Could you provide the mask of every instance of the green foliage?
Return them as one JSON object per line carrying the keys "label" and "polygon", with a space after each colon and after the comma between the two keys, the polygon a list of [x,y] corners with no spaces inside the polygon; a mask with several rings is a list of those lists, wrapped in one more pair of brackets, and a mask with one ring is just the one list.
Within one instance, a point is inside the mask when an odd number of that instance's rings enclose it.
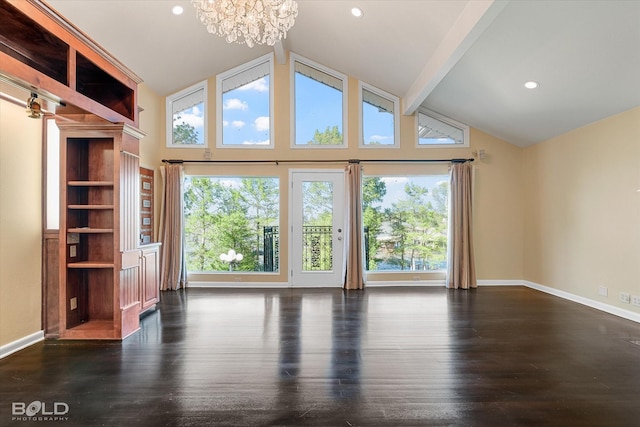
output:
{"label": "green foliage", "polygon": [[228,271],[229,263],[220,260],[220,254],[227,253],[231,248],[244,256],[243,260],[233,264],[233,270],[250,271],[261,271],[262,227],[268,225],[277,225],[279,208],[279,191],[277,178],[242,178],[239,188],[224,184],[220,179],[200,178],[193,177],[187,180],[184,198],[185,202],[185,235],[187,250],[187,269],[193,271]]}
{"label": "green foliage", "polygon": [[381,204],[387,191],[385,182],[379,177],[365,177],[363,180],[363,190],[362,194],[363,204],[363,226],[367,229],[369,234],[368,259],[368,265],[365,267],[369,270],[375,270],[377,266],[376,257],[381,247],[381,243],[378,238],[381,232],[384,219],[384,212],[382,211]]}
{"label": "green foliage", "polygon": [[393,246],[388,248],[388,263],[399,265],[401,270],[425,270],[438,268],[439,264],[446,260],[447,242],[447,197],[448,191],[446,181],[434,188],[430,198],[428,188],[411,183],[406,184],[404,190],[406,197],[393,204],[386,212],[386,217],[393,234]]}
{"label": "green foliage", "polygon": [[[173,145],[189,145],[198,144],[198,135],[196,130],[193,126],[186,123],[181,123],[173,127]],[[180,118],[179,115],[174,121]]]}
{"label": "green foliage", "polygon": [[311,181],[303,183],[303,225],[307,226],[311,225],[316,226],[331,226],[333,223],[333,188],[331,182]]}
{"label": "green foliage", "polygon": [[307,143],[310,145],[341,145],[343,142],[343,137],[337,125],[332,127],[327,127],[324,132],[320,132],[319,130],[315,130],[313,139]]}

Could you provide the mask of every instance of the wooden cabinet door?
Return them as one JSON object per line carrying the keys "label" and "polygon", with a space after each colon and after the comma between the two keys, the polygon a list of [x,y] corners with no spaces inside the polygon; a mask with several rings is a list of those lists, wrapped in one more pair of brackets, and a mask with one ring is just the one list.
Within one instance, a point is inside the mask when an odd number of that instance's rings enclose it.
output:
{"label": "wooden cabinet door", "polygon": [[141,266],[140,273],[141,271],[141,312],[145,311],[153,307],[159,300],[159,244],[151,244],[142,247]]}

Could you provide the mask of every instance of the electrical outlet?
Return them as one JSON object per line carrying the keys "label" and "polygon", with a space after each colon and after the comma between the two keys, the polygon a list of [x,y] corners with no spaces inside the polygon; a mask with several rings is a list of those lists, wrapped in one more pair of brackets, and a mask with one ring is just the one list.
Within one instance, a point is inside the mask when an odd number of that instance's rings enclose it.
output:
{"label": "electrical outlet", "polygon": [[599,286],[598,289],[598,295],[603,296],[608,296],[608,288],[605,286]]}
{"label": "electrical outlet", "polygon": [[624,303],[630,303],[630,294],[626,292],[620,292],[620,301]]}
{"label": "electrical outlet", "polygon": [[74,297],[70,299],[70,310],[74,310],[77,309],[77,299],[78,298]]}
{"label": "electrical outlet", "polygon": [[72,258],[77,256],[77,246],[75,245],[71,245],[70,248],[70,257]]}
{"label": "electrical outlet", "polygon": [[640,295],[632,295],[631,298],[631,304],[635,306],[640,306]]}

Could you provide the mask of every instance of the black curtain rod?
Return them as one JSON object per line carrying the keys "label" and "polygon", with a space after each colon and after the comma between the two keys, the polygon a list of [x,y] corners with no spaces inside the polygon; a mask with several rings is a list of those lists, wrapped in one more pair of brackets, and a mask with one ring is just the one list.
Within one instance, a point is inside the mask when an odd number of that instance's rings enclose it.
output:
{"label": "black curtain rod", "polygon": [[444,162],[451,163],[458,163],[473,162],[474,158],[454,158],[452,159],[394,159],[364,160],[357,159],[339,160],[320,159],[308,160],[191,160],[169,159],[163,159],[162,162],[171,164],[192,163],[230,163],[234,164],[251,163],[271,163],[277,165],[281,163],[347,163],[358,164],[362,162],[375,163],[440,163]]}

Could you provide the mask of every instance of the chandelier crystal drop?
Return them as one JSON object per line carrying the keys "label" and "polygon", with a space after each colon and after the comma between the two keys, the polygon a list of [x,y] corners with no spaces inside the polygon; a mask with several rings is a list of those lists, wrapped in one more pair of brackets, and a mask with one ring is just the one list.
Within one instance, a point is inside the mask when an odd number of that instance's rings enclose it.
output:
{"label": "chandelier crystal drop", "polygon": [[249,48],[257,44],[265,44],[272,46],[279,40],[286,38],[286,33],[293,25],[298,13],[298,6],[295,0],[190,0],[196,9],[198,18],[206,27],[208,32],[224,38],[228,42],[245,43]]}

